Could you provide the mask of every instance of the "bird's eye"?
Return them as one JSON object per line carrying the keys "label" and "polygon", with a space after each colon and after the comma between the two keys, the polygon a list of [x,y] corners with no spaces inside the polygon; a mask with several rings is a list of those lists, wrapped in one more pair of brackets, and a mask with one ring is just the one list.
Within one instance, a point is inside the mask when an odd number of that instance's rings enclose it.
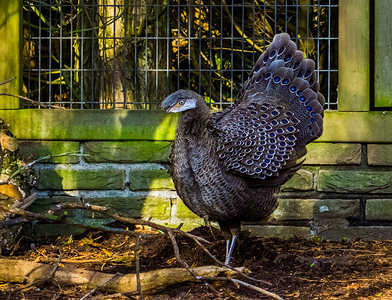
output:
{"label": "bird's eye", "polygon": [[184,105],[185,101],[184,100],[180,100],[179,103],[180,105]]}

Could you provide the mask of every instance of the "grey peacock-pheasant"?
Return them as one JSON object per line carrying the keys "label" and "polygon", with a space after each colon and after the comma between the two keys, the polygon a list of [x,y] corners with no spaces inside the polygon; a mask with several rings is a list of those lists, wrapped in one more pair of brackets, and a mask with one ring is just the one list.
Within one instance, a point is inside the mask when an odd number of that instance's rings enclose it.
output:
{"label": "grey peacock-pheasant", "polygon": [[279,189],[302,165],[306,151],[306,145],[321,136],[323,130],[324,98],[320,93],[316,78],[314,61],[303,58],[303,54],[290,39],[287,33],[275,35],[273,41],[257,61],[234,104],[225,110],[213,114],[201,96],[189,90],[180,90],[170,95],[163,101],[162,106],[168,113],[180,113],[175,140],[172,147],[170,172],[179,196],[190,210],[209,221],[217,221],[227,240],[226,259],[225,263],[229,264],[242,221],[259,221],[267,218],[275,210]]}

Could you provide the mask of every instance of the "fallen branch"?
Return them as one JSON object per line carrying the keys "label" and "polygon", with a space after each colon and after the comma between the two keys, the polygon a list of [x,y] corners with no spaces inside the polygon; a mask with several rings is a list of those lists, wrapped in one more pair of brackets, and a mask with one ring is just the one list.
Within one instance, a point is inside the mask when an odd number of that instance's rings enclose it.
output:
{"label": "fallen branch", "polygon": [[[172,228],[157,224],[153,222],[144,220],[121,216],[116,213],[110,212],[106,207],[94,205],[87,203],[62,203],[52,207],[48,213],[33,213],[28,211],[5,208],[0,208],[4,210],[31,220],[38,220],[55,222],[59,222],[88,229],[114,233],[120,233],[132,236],[136,236],[137,234],[131,231],[118,228],[111,228],[100,226],[93,226],[77,223],[63,216],[56,216],[54,213],[63,209],[83,209],[92,211],[96,213],[101,213],[112,219],[125,223],[133,225],[141,225],[150,227],[162,231],[170,236],[169,232],[185,236],[191,239],[208,255],[212,258],[214,262],[223,267],[228,268],[240,274],[245,278],[253,281],[271,285],[270,283],[251,277],[235,268],[226,265],[215,257],[201,242],[210,243],[203,238],[183,231],[176,228]],[[180,264],[181,262],[176,255],[177,260]],[[173,240],[171,239],[173,246],[174,248]],[[187,267],[183,264],[182,264],[185,268]],[[175,247],[174,249],[175,253],[176,254]]]}
{"label": "fallen branch", "polygon": [[[53,282],[62,285],[77,285],[89,289],[96,289],[102,291],[113,293],[133,293],[138,294],[137,285],[136,274],[128,274],[115,276],[111,274],[81,269],[77,269],[66,267],[58,267],[53,276]],[[0,259],[0,281],[24,284],[30,284],[46,278],[54,269],[53,265],[45,264],[22,260]],[[140,283],[143,294],[153,294],[174,285],[194,282],[198,282],[185,268],[171,268],[169,269],[161,269],[143,273],[140,273]],[[215,277],[236,276],[235,272],[226,268],[214,266],[203,266],[190,269],[199,277]]]}
{"label": "fallen branch", "polygon": [[[53,214],[57,211],[64,209],[84,209],[104,214],[108,217],[127,224],[148,226],[161,231],[167,234],[171,240],[176,259],[184,268],[180,270],[188,272],[187,276],[193,277],[192,282],[203,282],[214,291],[213,287],[207,283],[210,279],[217,276],[207,276],[199,275],[181,258],[176,240],[174,234],[175,233],[191,238],[199,247],[213,259],[213,261],[223,267],[215,267],[226,270],[250,280],[261,283],[271,285],[270,283],[248,276],[243,268],[234,268],[225,265],[213,255],[210,252],[201,242],[210,243],[202,238],[180,230],[176,228],[172,228],[157,224],[153,222],[144,220],[125,217],[119,215],[111,212],[106,207],[80,203],[63,203],[55,206],[49,212],[39,214],[17,209],[7,208],[2,209],[30,220],[39,220],[59,222],[86,228],[93,230],[97,230],[115,233],[120,233],[136,237],[140,234],[130,231],[117,228],[99,227],[94,227],[76,223],[68,218],[64,215],[58,216]],[[221,277],[236,284],[240,284],[247,287],[268,295],[269,292],[253,285],[242,281],[234,282],[231,278]],[[137,283],[140,279],[140,286],[143,286],[141,277],[138,281],[138,269],[135,275],[135,295],[143,295],[144,289],[137,289]],[[270,296],[276,299],[280,299],[280,297],[272,292]],[[163,270],[155,270],[160,273]]]}
{"label": "fallen branch", "polygon": [[4,149],[13,152],[17,150],[19,146],[18,144],[18,140],[15,138],[8,135],[3,132],[0,132],[0,141],[2,149]]}
{"label": "fallen branch", "polygon": [[88,297],[92,295],[96,290],[101,288],[108,283],[118,276],[120,276],[120,273],[117,273],[115,274],[110,278],[102,283],[96,288],[95,288],[89,292],[84,296],[81,298],[79,299],[82,300],[88,299]]}

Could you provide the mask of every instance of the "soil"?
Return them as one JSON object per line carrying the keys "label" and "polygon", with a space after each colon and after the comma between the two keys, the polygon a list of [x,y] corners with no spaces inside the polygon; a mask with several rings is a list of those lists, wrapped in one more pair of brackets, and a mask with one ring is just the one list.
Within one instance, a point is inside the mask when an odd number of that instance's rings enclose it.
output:
{"label": "soil", "polygon": [[[241,235],[235,250],[231,264],[236,267],[243,266],[251,271],[250,276],[269,282],[271,285],[253,282],[246,279],[240,279],[277,294],[285,299],[392,299],[392,241],[378,242],[333,242],[296,239],[286,240],[251,237],[245,232]],[[135,273],[135,265],[134,252],[135,242],[131,237],[115,234],[87,232],[78,236],[38,239],[23,237],[20,241],[17,249],[2,258],[11,258],[50,263],[54,264],[61,252],[63,265],[110,273]],[[244,286],[238,287],[227,281],[209,287],[202,283],[194,283],[170,288],[158,295],[144,297],[148,299],[271,299]],[[50,283],[43,286],[23,288],[19,285],[0,282],[0,299],[80,299],[90,291],[74,286],[60,286]],[[162,268],[179,267],[179,263],[175,259],[172,245],[168,237],[162,233],[150,234],[141,239],[140,252],[140,264],[141,272]],[[181,236],[176,236],[182,258],[191,266],[211,265],[215,263],[191,240]],[[202,236],[211,242],[207,247],[218,259],[224,260],[225,242],[218,230],[201,227],[196,229],[192,233]],[[102,299],[105,295],[96,291],[86,299]],[[108,296],[104,299],[133,299],[129,296]]]}

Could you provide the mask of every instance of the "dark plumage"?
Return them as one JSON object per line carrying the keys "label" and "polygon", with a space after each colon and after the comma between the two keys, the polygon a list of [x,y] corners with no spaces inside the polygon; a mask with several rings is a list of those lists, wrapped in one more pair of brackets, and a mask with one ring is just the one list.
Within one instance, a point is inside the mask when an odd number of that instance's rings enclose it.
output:
{"label": "dark plumage", "polygon": [[316,81],[315,64],[312,60],[303,59],[303,54],[290,39],[289,34],[283,33],[275,36],[273,41],[257,61],[234,104],[230,107],[212,115],[202,96],[187,90],[180,90],[170,95],[163,101],[162,106],[168,112],[181,112],[176,135],[172,150],[170,172],[179,195],[189,209],[206,220],[217,221],[228,240],[226,255],[226,263],[228,264],[240,227],[241,221],[258,221],[267,218],[276,207],[276,198],[281,186],[301,167],[306,150],[305,145],[322,135],[324,98],[319,92],[319,86]]}

